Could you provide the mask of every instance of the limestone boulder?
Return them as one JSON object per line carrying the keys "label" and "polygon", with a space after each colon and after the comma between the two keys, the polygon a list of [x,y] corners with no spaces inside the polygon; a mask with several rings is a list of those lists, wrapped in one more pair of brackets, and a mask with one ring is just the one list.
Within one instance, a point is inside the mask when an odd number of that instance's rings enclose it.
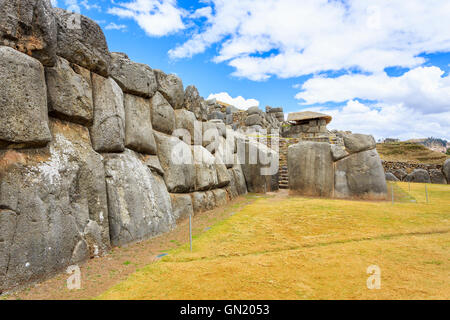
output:
{"label": "limestone boulder", "polygon": [[9,47],[0,46],[0,147],[9,146],[16,148],[31,146],[45,146],[51,139],[51,135],[48,124],[47,100],[47,96],[44,71],[42,64],[37,60],[13,49]]}
{"label": "limestone boulder", "polygon": [[163,170],[159,160],[158,156],[152,155],[148,156],[146,156],[144,157],[144,161],[148,168],[154,173],[156,173],[163,177],[164,175],[164,170]]}
{"label": "limestone boulder", "polygon": [[174,217],[177,221],[182,220],[194,215],[194,210],[191,195],[189,194],[177,194],[173,193],[175,194],[171,194],[171,196],[173,212]]}
{"label": "limestone boulder", "polygon": [[196,179],[196,168],[194,167],[193,156],[191,147],[182,141],[175,137],[166,135],[158,132],[154,132],[158,150],[158,156],[164,173],[164,179],[170,193],[185,193],[194,191]]}
{"label": "limestone boulder", "polygon": [[212,189],[213,196],[214,194],[215,204],[218,208],[219,207],[225,206],[228,202],[228,197],[227,193],[225,189],[214,189],[213,191]]}
{"label": "limestone boulder", "polygon": [[118,154],[109,154],[105,155],[105,165],[111,239],[112,244],[118,246],[146,239],[171,230],[175,225],[175,218],[172,209],[171,199],[166,187],[163,179],[157,174],[152,174],[148,168],[133,151],[127,149],[125,152]]}
{"label": "limestone boulder", "polygon": [[344,134],[343,137],[346,150],[350,153],[355,153],[368,150],[374,149],[376,148],[376,144],[375,140],[372,135],[356,134]]}
{"label": "limestone boulder", "polygon": [[[230,198],[233,199],[234,199],[239,196],[237,189],[237,185],[236,180],[234,175],[234,171],[231,169],[227,169],[230,178],[230,182],[228,186],[227,188],[226,186],[227,193],[228,193]],[[245,179],[244,182],[245,184]]]}
{"label": "limestone boulder", "polygon": [[150,101],[151,105],[151,113],[152,125],[154,129],[163,133],[171,135],[175,127],[175,115],[174,111],[172,107],[164,97],[157,91]]}
{"label": "limestone boulder", "polygon": [[196,87],[191,85],[186,88],[184,98],[184,108],[188,110],[189,111],[193,112],[197,120],[202,121],[202,120],[206,120],[207,111],[206,104],[205,104]]}
{"label": "limestone boulder", "polygon": [[156,147],[156,143],[154,138],[151,117],[151,113],[149,100],[137,96],[126,94],[124,96],[125,124],[125,146],[128,148],[141,153],[156,155],[157,150]]}
{"label": "limestone boulder", "polygon": [[409,174],[403,169],[397,169],[393,171],[393,174],[401,181],[405,180],[403,179]]}
{"label": "limestone boulder", "polygon": [[245,125],[250,127],[251,126],[262,126],[264,122],[263,123],[263,118],[258,114],[252,114],[247,117],[245,121]]}
{"label": "limestone boulder", "polygon": [[0,0],[0,45],[8,46],[20,51],[37,59],[45,66],[53,66],[56,59],[57,31],[56,22],[54,17],[50,0]]}
{"label": "limestone boulder", "polygon": [[426,170],[422,169],[414,169],[412,172],[405,177],[404,181],[409,182],[427,183],[431,183],[431,181],[430,176]]}
{"label": "limestone boulder", "polygon": [[92,78],[94,105],[94,116],[93,123],[90,129],[92,143],[95,150],[99,152],[121,152],[124,150],[125,138],[125,116],[123,92],[117,84],[112,78],[106,78],[93,73]]}
{"label": "limestone boulder", "polygon": [[335,166],[335,196],[339,198],[357,198],[373,200],[381,200],[386,199],[387,193],[387,188],[384,170],[382,166],[380,157],[375,149],[365,151],[353,154],[337,162]]}
{"label": "limestone boulder", "polygon": [[81,67],[70,63],[65,59],[58,57],[55,66],[46,68],[45,71],[47,83],[48,101],[49,112],[53,116],[84,125],[88,125],[92,124],[93,118],[93,107],[92,84],[90,71]]}
{"label": "limestone boulder", "polygon": [[438,169],[431,169],[429,172],[431,183],[436,184],[447,184],[447,181],[442,171]]}
{"label": "limestone boulder", "polygon": [[208,148],[210,152],[216,149],[219,142],[219,132],[215,123],[209,121],[207,122],[203,122],[202,125],[203,138],[202,141],[203,146]]}
{"label": "limestone boulder", "polygon": [[207,191],[205,192],[195,192],[191,194],[192,198],[194,213],[197,213],[212,210],[216,207],[216,204],[214,194],[212,191]]}
{"label": "limestone boulder", "polygon": [[253,106],[255,107],[251,107],[247,109],[247,114],[250,115],[257,114],[261,114],[262,112],[262,110],[257,106]]}
{"label": "limestone boulder", "polygon": [[195,190],[200,191],[210,190],[218,186],[217,166],[216,165],[214,156],[207,150],[203,146],[192,146],[194,158],[194,163],[196,171]]}
{"label": "limestone boulder", "polygon": [[447,159],[444,163],[442,169],[442,171],[447,181],[449,185],[450,183],[450,159]]}
{"label": "limestone boulder", "polygon": [[156,77],[152,69],[148,65],[132,62],[126,54],[122,53],[111,53],[112,58],[110,72],[112,78],[117,82],[124,92],[146,98],[150,98],[157,92],[157,86]]}
{"label": "limestone boulder", "polygon": [[202,134],[202,126],[201,122],[197,121],[194,113],[185,109],[179,109],[175,111],[175,130],[172,134],[185,142],[185,143],[194,145],[195,144],[201,144]]}
{"label": "limestone boulder", "polygon": [[101,156],[92,149],[88,129],[79,125],[52,119],[50,126],[53,138],[51,143],[45,148],[20,151],[6,150],[0,152],[0,239],[0,291],[38,280],[63,270],[68,266],[106,253],[110,247],[109,228],[105,173]]}
{"label": "limestone boulder", "polygon": [[400,181],[393,173],[389,172],[385,173],[386,182],[387,181],[394,181],[392,182]]}
{"label": "limestone boulder", "polygon": [[160,70],[154,70],[156,77],[158,86],[158,90],[170,104],[174,109],[182,109],[184,102],[184,89],[182,81],[178,76],[171,74],[168,75]]}
{"label": "limestone boulder", "polygon": [[62,57],[71,62],[105,77],[109,77],[109,67],[111,63],[111,57],[105,37],[102,30],[98,24],[92,20],[80,14],[71,12],[58,8],[54,8],[53,11],[56,18],[57,28],[57,55]]}
{"label": "limestone boulder", "polygon": [[303,141],[288,147],[288,161],[289,183],[289,187],[291,191],[305,195],[312,196],[331,197],[333,192],[334,179],[333,162],[330,144],[321,142],[315,142]]}
{"label": "limestone boulder", "polygon": [[333,161],[337,161],[342,159],[349,155],[349,154],[345,149],[344,147],[337,145],[333,145],[335,144],[331,145],[331,149],[333,160]]}

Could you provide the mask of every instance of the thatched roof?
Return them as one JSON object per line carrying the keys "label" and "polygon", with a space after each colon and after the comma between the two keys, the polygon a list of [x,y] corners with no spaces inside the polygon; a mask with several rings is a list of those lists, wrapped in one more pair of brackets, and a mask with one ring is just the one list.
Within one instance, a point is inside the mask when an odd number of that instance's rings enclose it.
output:
{"label": "thatched roof", "polygon": [[327,123],[327,124],[331,122],[332,118],[330,115],[328,115],[316,112],[308,111],[304,111],[306,112],[299,112],[289,113],[288,116],[287,121],[300,122],[311,120],[325,119]]}

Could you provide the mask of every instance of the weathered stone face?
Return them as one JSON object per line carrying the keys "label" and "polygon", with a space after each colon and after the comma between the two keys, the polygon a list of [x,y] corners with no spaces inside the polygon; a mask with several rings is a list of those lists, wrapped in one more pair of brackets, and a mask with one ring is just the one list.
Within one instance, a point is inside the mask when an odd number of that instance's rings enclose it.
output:
{"label": "weathered stone face", "polygon": [[69,121],[86,125],[92,123],[93,117],[93,104],[91,76],[90,71],[81,67],[71,64],[65,59],[58,57],[54,67],[46,68],[46,74],[48,97],[49,112],[55,116]]}
{"label": "weathered stone face", "polygon": [[398,169],[393,172],[393,173],[398,179],[402,181],[407,175],[408,175],[406,171],[402,169]]}
{"label": "weathered stone face", "polygon": [[358,198],[374,200],[378,199],[382,200],[386,199],[387,193],[387,189],[385,175],[381,162],[381,160],[376,150],[368,150],[351,155],[335,163],[335,178],[336,182],[335,189],[335,196],[339,198]]}
{"label": "weathered stone face", "polygon": [[245,123],[246,126],[253,126],[257,125],[261,126],[264,124],[263,119],[259,114],[253,114],[251,115],[250,115],[246,118]]}
{"label": "weathered stone face", "polygon": [[18,152],[10,150],[0,152],[0,238],[6,241],[0,241],[0,291],[27,282],[33,281],[61,270],[69,265],[106,253],[110,246],[107,201],[104,169],[101,155],[95,153],[91,146],[88,130],[81,126],[52,119],[51,124],[53,139],[47,148]]}
{"label": "weathered stone face", "polygon": [[109,67],[111,62],[111,58],[103,31],[94,21],[84,16],[58,8],[54,8],[53,11],[56,18],[57,28],[57,55],[62,57],[71,62],[81,66],[91,71],[106,77],[109,76]]}
{"label": "weathered stone face", "polygon": [[111,70],[110,69],[111,76],[119,85],[124,92],[140,96],[147,98],[151,98],[155,94],[157,87],[156,77],[153,71],[149,66],[131,61],[126,54],[120,53],[112,53]]}
{"label": "weathered stone face", "polygon": [[0,45],[8,46],[20,51],[37,59],[45,66],[53,66],[56,58],[57,31],[55,19],[50,2],[50,0],[0,0]]}
{"label": "weathered stone face", "polygon": [[93,124],[90,130],[92,142],[94,149],[99,152],[121,152],[124,150],[125,136],[125,114],[123,101],[123,92],[112,78],[105,78],[96,74],[92,74],[93,89],[94,95],[94,115]]}
{"label": "weathered stone face", "polygon": [[125,146],[130,149],[146,154],[156,155],[157,150],[152,128],[151,117],[150,104],[149,100],[125,93],[124,97],[125,119]]}
{"label": "weathered stone face", "polygon": [[195,190],[198,191],[210,190],[218,185],[218,180],[214,156],[207,150],[201,146],[193,146],[194,163],[196,172],[196,177]]}
{"label": "weathered stone face", "polygon": [[228,201],[228,197],[227,192],[223,189],[213,189],[212,192],[214,196],[216,206],[219,207],[224,206],[226,205]]}
{"label": "weathered stone face", "polygon": [[175,219],[173,215],[170,196],[161,177],[152,173],[133,151],[127,150],[121,154],[109,154],[105,155],[105,164],[106,180],[109,203],[108,201],[110,223],[111,243],[114,245],[121,245],[149,238],[170,230],[175,224]]}
{"label": "weathered stone face", "polygon": [[375,140],[373,136],[360,134],[345,134],[343,137],[346,150],[350,153],[355,153],[367,150],[375,149],[376,148],[376,144]]}
{"label": "weathered stone face", "polygon": [[289,146],[288,151],[289,186],[292,191],[300,193],[304,195],[312,196],[331,197],[333,192],[334,179],[333,164],[330,144],[318,142],[310,142],[304,141],[297,144]]}
{"label": "weathered stone face", "polygon": [[409,174],[405,177],[404,181],[409,182],[429,183],[431,183],[431,181],[430,176],[426,170],[422,169],[415,169],[414,171]]}
{"label": "weathered stone face", "polygon": [[192,201],[195,214],[196,213],[197,213],[214,209],[216,206],[215,198],[213,192],[211,191],[208,191],[204,192],[196,192],[192,193]]}
{"label": "weathered stone face", "polygon": [[331,145],[331,149],[333,160],[333,161],[337,161],[342,159],[349,155],[349,154],[342,146],[336,145]]}
{"label": "weathered stone face", "polygon": [[195,172],[195,168],[193,164],[193,157],[191,147],[175,137],[166,135],[158,132],[154,132],[158,148],[158,155],[162,168],[165,172],[164,177],[169,192],[174,193],[182,193],[194,191],[196,177]]}
{"label": "weathered stone face", "polygon": [[184,109],[175,110],[175,130],[172,134],[180,139],[189,144],[196,144],[201,143],[202,129],[202,124],[196,120],[194,113],[189,111]]}
{"label": "weathered stone face", "polygon": [[158,92],[151,98],[151,113],[152,125],[155,130],[171,135],[175,127],[175,114],[173,109],[164,97]]}
{"label": "weathered stone face", "polygon": [[442,168],[443,173],[446,178],[448,184],[450,184],[450,159],[447,159],[444,163],[443,167]]}
{"label": "weathered stone face", "polygon": [[158,86],[158,90],[170,104],[174,109],[182,109],[184,102],[184,89],[182,81],[180,78],[172,74],[168,75],[160,70],[154,70],[156,77]]}
{"label": "weathered stone face", "polygon": [[202,103],[202,99],[196,87],[191,85],[187,87],[185,91],[184,102],[184,108],[194,113],[196,119],[201,121],[202,119],[202,114],[206,114],[206,109],[204,109]]}
{"label": "weathered stone face", "polygon": [[386,182],[387,181],[399,181],[399,179],[393,174],[389,172],[385,173]]}
{"label": "weathered stone face", "polygon": [[431,183],[436,184],[447,184],[447,181],[442,171],[438,169],[433,169],[429,172]]}
{"label": "weathered stone face", "polygon": [[177,221],[182,220],[188,218],[191,214],[193,217],[194,213],[192,199],[190,194],[171,194],[172,203],[173,211],[174,216]]}
{"label": "weathered stone face", "polygon": [[15,50],[11,48],[0,46],[0,146],[10,146],[16,148],[31,146],[42,146],[47,144],[51,140],[51,136],[48,125],[47,98],[44,69],[39,61]]}
{"label": "weathered stone face", "polygon": [[217,175],[217,186],[220,188],[228,186],[230,182],[230,177],[228,173],[227,168],[224,164],[218,163],[217,164],[217,159],[215,164]]}
{"label": "weathered stone face", "polygon": [[164,177],[164,171],[161,166],[158,156],[152,155],[150,156],[145,156],[144,158],[145,163],[149,169],[153,172],[158,174],[163,177]]}
{"label": "weathered stone face", "polygon": [[243,195],[247,194],[247,187],[244,174],[243,172],[240,164],[235,164],[232,169],[231,169],[234,175],[236,188],[238,195]]}

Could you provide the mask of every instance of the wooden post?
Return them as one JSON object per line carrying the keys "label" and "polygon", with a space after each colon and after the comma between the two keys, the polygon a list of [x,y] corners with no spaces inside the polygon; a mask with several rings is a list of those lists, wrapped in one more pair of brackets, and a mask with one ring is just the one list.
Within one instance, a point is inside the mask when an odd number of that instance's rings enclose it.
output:
{"label": "wooden post", "polygon": [[190,246],[190,250],[192,253],[192,215],[190,215],[189,218],[189,230]]}

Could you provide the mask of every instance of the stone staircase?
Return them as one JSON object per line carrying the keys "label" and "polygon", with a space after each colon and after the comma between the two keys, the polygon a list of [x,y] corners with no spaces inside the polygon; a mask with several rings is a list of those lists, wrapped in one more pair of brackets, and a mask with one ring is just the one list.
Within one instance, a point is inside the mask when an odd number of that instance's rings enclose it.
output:
{"label": "stone staircase", "polygon": [[296,139],[282,138],[280,138],[279,147],[279,188],[282,189],[289,189],[289,177],[288,170],[287,157],[287,153],[289,145],[297,142]]}
{"label": "stone staircase", "polygon": [[287,166],[280,166],[279,177],[279,188],[282,189],[289,189],[289,179],[288,170]]}

